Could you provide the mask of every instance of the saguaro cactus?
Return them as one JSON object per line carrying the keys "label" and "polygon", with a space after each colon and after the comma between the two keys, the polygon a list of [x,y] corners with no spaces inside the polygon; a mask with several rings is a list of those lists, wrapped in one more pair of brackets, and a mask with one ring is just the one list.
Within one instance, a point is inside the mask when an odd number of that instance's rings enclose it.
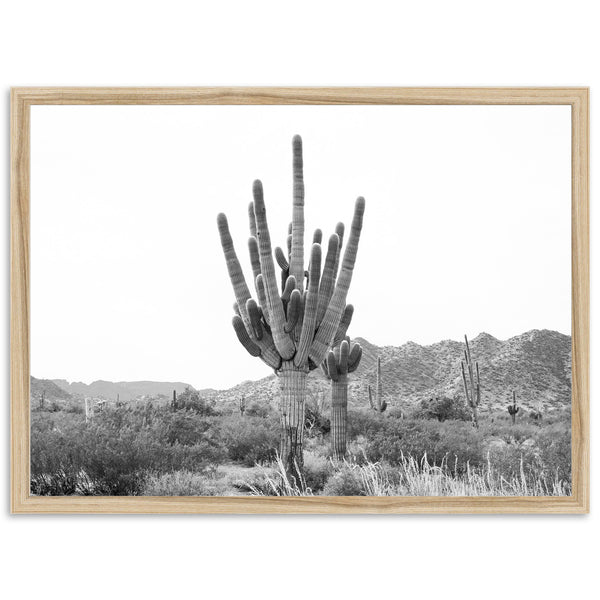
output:
{"label": "saguaro cactus", "polygon": [[514,425],[516,420],[516,416],[519,411],[519,407],[516,404],[516,394],[514,390],[512,393],[513,399],[513,403],[508,405],[507,409],[511,417],[512,423]]}
{"label": "saguaro cactus", "polygon": [[177,393],[175,389],[174,388],[173,392],[171,404],[171,407],[173,411],[176,411],[178,407],[177,397]]}
{"label": "saguaro cactus", "polygon": [[242,395],[239,400],[239,408],[240,416],[243,417],[245,413],[246,409],[246,400],[244,395]]}
{"label": "saguaro cactus", "polygon": [[478,362],[475,362],[475,368],[474,370],[469,346],[467,337],[465,334],[465,342],[466,348],[464,352],[465,361],[461,361],[461,369],[462,377],[467,404],[471,408],[472,422],[473,427],[478,428],[478,408],[481,398],[480,378]]}
{"label": "saguaro cactus", "polygon": [[372,390],[370,384],[368,387],[368,391],[370,407],[377,412],[382,413],[386,410],[387,406],[387,402],[383,398],[383,392],[382,394],[383,387],[381,371],[381,360],[378,356],[377,361],[376,381],[375,398],[373,398]]}
{"label": "saguaro cactus", "polygon": [[347,414],[348,392],[348,375],[356,370],[360,363],[363,351],[359,343],[352,344],[347,336],[340,345],[329,351],[327,358],[322,364],[322,368],[327,377],[331,378],[331,438],[332,454],[335,459],[341,460],[345,457],[347,442]]}
{"label": "saguaro cactus", "polygon": [[304,409],[307,373],[323,362],[335,339],[343,339],[351,318],[353,308],[346,301],[356,259],[365,205],[364,198],[359,197],[356,201],[351,230],[339,271],[343,225],[339,224],[329,239],[323,272],[321,268],[322,253],[319,235],[315,236],[310,253],[307,288],[304,290],[304,194],[302,142],[299,136],[293,138],[293,204],[292,221],[288,238],[288,260],[279,248],[275,252],[282,274],[283,292],[279,292],[261,182],[256,180],[253,186],[254,201],[249,205],[250,237],[248,244],[257,300],[252,297],[235,251],[226,216],[220,213],[217,220],[221,243],[235,296],[233,326],[239,340],[251,355],[259,357],[277,373],[280,382],[281,458],[289,475],[301,482]]}

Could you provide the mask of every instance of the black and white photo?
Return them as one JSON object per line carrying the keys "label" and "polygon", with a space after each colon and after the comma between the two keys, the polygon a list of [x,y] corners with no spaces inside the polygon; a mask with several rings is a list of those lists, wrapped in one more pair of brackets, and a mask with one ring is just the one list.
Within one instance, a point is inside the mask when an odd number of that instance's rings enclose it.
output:
{"label": "black and white photo", "polygon": [[355,106],[191,106],[33,106],[31,120],[31,494],[45,496],[571,496],[571,107],[558,105],[490,106],[359,105]]}

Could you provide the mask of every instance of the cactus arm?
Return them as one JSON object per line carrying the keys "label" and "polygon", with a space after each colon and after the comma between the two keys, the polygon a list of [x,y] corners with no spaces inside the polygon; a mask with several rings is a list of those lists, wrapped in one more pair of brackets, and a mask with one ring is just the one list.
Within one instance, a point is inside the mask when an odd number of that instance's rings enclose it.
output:
{"label": "cactus arm", "polygon": [[293,192],[292,235],[290,259],[290,274],[295,276],[298,288],[301,292],[303,290],[304,270],[303,262],[304,254],[304,191],[303,168],[302,143],[301,137],[297,135],[293,137]]}
{"label": "cactus arm", "polygon": [[266,292],[264,286],[264,280],[262,274],[259,274],[256,279],[256,285],[257,293],[259,304],[262,310],[264,320],[269,326],[270,322],[270,318],[268,310],[268,305],[266,296]]}
{"label": "cactus arm", "polygon": [[289,276],[286,282],[285,287],[281,296],[281,300],[285,303],[289,303],[292,292],[296,287],[296,281],[294,276]]}
{"label": "cactus arm", "polygon": [[[321,246],[318,244],[313,244],[310,257],[311,270],[309,280],[308,292],[304,309],[304,315],[301,332],[296,354],[294,358],[294,363],[296,367],[301,367],[306,361],[308,357],[310,346],[313,340],[316,323],[317,306],[320,275],[321,259]],[[316,365],[322,362],[313,360]]]}
{"label": "cactus arm", "polygon": [[[229,230],[226,216],[221,212],[217,218],[218,229],[229,275],[240,314],[240,317],[248,333],[252,331],[252,326],[246,308],[247,300],[251,298],[250,292],[246,283],[241,266],[237,257],[231,235]],[[273,339],[270,334],[263,335],[262,340],[251,340],[254,344],[259,346],[261,351],[260,355],[264,362],[270,366],[280,365],[281,359],[275,348]]]}
{"label": "cactus arm", "polygon": [[245,325],[249,325],[249,321],[245,309],[246,303],[251,295],[245,280],[242,269],[236,254],[232,238],[229,230],[226,216],[221,212],[217,218],[218,229],[230,279],[234,292],[235,297]]}
{"label": "cactus arm", "polygon": [[257,237],[257,230],[255,214],[254,209],[254,203],[250,202],[248,206],[249,227],[250,231],[250,235],[255,238]]}
{"label": "cactus arm", "polygon": [[270,334],[264,332],[261,340],[252,340],[253,328],[246,307],[246,303],[251,297],[250,292],[246,283],[241,266],[237,257],[231,235],[229,230],[226,216],[222,213],[218,215],[217,221],[221,243],[229,275],[240,314],[240,317],[248,335],[253,344],[259,347],[261,352],[255,356],[260,356],[264,362],[273,368],[278,368],[281,363],[281,358],[275,347],[274,342]]}
{"label": "cactus arm", "polygon": [[468,339],[465,333],[465,345],[466,343],[465,357],[467,361],[468,364],[471,363],[471,359],[470,348],[468,343]]}
{"label": "cactus arm", "polygon": [[321,244],[322,242],[322,230],[318,228],[314,231],[312,243],[315,244]]}
{"label": "cactus arm", "polygon": [[240,342],[250,355],[257,357],[261,357],[261,350],[259,346],[252,341],[248,333],[241,317],[235,315],[232,320],[232,323],[236,334]]}
{"label": "cactus arm", "polygon": [[336,359],[334,353],[330,350],[326,358],[327,364],[327,368],[329,376],[335,382],[339,381],[339,374]]}
{"label": "cactus arm", "polygon": [[467,366],[468,370],[469,379],[471,387],[471,392],[473,392],[475,387],[474,382],[473,371],[472,364],[470,363],[469,362]]}
{"label": "cactus arm", "polygon": [[296,326],[294,331],[294,335],[298,343],[302,329],[307,299],[308,294],[306,290],[302,293],[300,311]]}
{"label": "cactus arm", "polygon": [[348,373],[354,372],[358,367],[360,363],[362,356],[362,347],[358,343],[352,345],[348,359]]}
{"label": "cactus arm", "polygon": [[342,375],[347,375],[348,371],[349,346],[349,343],[345,340],[341,342],[340,347],[339,372]]}
{"label": "cactus arm", "polygon": [[335,263],[337,259],[339,248],[339,238],[337,234],[332,234],[329,239],[328,248],[323,273],[321,277],[317,314],[317,326],[321,323],[330,301],[335,285],[335,278],[336,274]]}
{"label": "cactus arm", "polygon": [[289,264],[282,250],[279,246],[275,248],[275,258],[280,268],[284,271],[285,271],[289,270]]}
{"label": "cactus arm", "polygon": [[263,331],[261,321],[261,315],[258,306],[256,302],[252,297],[246,303],[246,310],[248,314],[254,335],[258,341],[262,340],[263,336]]}
{"label": "cactus arm", "polygon": [[334,347],[341,343],[344,338],[346,337],[346,333],[351,323],[352,318],[354,310],[352,303],[346,306],[337,331],[332,344]]}
{"label": "cactus arm", "polygon": [[237,302],[234,302],[233,305],[233,309],[235,314],[239,316],[241,316],[241,314]]}
{"label": "cactus arm", "polygon": [[362,226],[365,206],[364,198],[359,197],[356,202],[351,231],[344,255],[340,273],[330,302],[309,352],[311,359],[318,364],[323,360],[340,322],[343,313],[356,259]]}
{"label": "cactus arm", "polygon": [[257,227],[257,232],[259,243],[261,270],[265,288],[269,312],[270,325],[272,332],[274,344],[283,360],[291,359],[295,351],[294,343],[284,331],[285,317],[283,306],[278,289],[276,279],[264,201],[262,183],[258,179],[253,184],[254,205]]}
{"label": "cactus arm", "polygon": [[332,351],[333,351],[336,362],[336,364],[340,365],[339,364],[340,358],[340,349],[339,345],[334,347],[333,347]]}
{"label": "cactus arm", "polygon": [[256,282],[256,278],[261,272],[258,243],[256,237],[250,237],[248,240],[248,246],[250,258],[251,266],[253,274],[253,281]]}
{"label": "cactus arm", "polygon": [[[297,324],[301,308],[302,300],[302,295],[298,289],[294,289],[291,294],[287,310],[287,319],[286,324],[284,327],[284,331],[288,334],[292,332],[296,324]],[[296,278],[290,277],[291,280]]]}
{"label": "cactus arm", "polygon": [[341,255],[342,248],[345,229],[343,222],[338,222],[335,229],[335,233],[337,234],[339,239],[338,248],[334,264],[334,279],[338,274],[339,262]]}

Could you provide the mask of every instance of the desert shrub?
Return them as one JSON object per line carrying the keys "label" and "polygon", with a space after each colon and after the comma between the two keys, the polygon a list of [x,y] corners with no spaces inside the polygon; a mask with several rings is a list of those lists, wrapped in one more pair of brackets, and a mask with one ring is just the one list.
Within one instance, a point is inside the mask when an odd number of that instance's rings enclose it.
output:
{"label": "desert shrub", "polygon": [[323,488],[322,495],[329,496],[361,496],[366,495],[363,482],[361,476],[360,471],[352,468],[348,465],[344,465],[330,476]]}
{"label": "desert shrub", "polygon": [[332,463],[329,459],[322,455],[311,452],[305,452],[304,457],[304,474],[306,486],[314,492],[318,492],[322,490],[334,470]]}
{"label": "desert shrub", "polygon": [[[369,437],[384,429],[389,418],[386,413],[380,413],[367,409],[356,409],[348,408],[348,435],[349,439],[353,439],[359,436],[364,436]],[[398,419],[393,419],[394,423]]]}
{"label": "desert shrub", "polygon": [[211,439],[202,439],[191,445],[185,445],[167,438],[168,428],[157,409],[150,407],[136,407],[132,409],[123,407],[112,410],[106,409],[87,424],[79,415],[69,415],[58,424],[51,421],[45,425],[38,423],[32,424],[31,457],[32,492],[57,494],[84,493],[99,495],[136,495],[140,493],[149,472],[162,473],[179,469],[198,470],[210,464],[222,461],[225,457],[224,450]]}
{"label": "desert shrub", "polygon": [[448,420],[454,420],[471,421],[471,414],[463,400],[446,397],[437,397],[421,401],[418,407],[413,414],[413,418],[431,419],[435,419],[441,422]]}
{"label": "desert shrub", "polygon": [[398,419],[407,418],[410,412],[407,408],[399,405],[393,405],[388,407],[384,415],[388,418],[394,418]]}
{"label": "desert shrub", "polygon": [[246,417],[233,416],[221,418],[219,425],[218,435],[222,444],[227,450],[228,455],[231,460],[241,462],[249,467],[257,463],[274,460],[279,444],[279,424],[274,418],[266,419],[255,417]]}
{"label": "desert shrub", "polygon": [[446,421],[441,423],[436,421],[404,419],[406,420],[387,420],[384,427],[368,439],[366,450],[368,460],[373,462],[383,460],[393,465],[401,465],[404,457],[412,457],[419,461],[425,455],[430,465],[441,465],[444,461],[454,464],[459,472],[463,472],[468,462],[472,467],[483,463],[483,442],[481,433],[463,421]]}
{"label": "desert shrub", "polygon": [[[211,432],[214,425],[214,420],[202,417],[192,411],[179,411],[172,413],[166,413],[162,424],[165,429],[166,442],[170,444],[179,443],[183,445],[192,445],[206,441],[212,441]],[[216,440],[213,444],[217,445]]]}
{"label": "desert shrub", "polygon": [[536,435],[539,431],[538,427],[524,420],[513,425],[509,419],[494,419],[494,422],[490,419],[486,420],[480,422],[480,430],[485,439],[492,437],[498,438],[504,441],[508,444],[518,444]]}
{"label": "desert shrub", "polygon": [[221,494],[221,489],[210,476],[203,473],[198,473],[187,471],[175,471],[162,474],[152,474],[147,477],[141,491],[141,495],[152,496],[212,496]]}
{"label": "desert shrub", "polygon": [[566,481],[570,482],[572,466],[571,461],[571,431],[570,424],[558,423],[541,430],[536,439],[536,443],[539,450],[539,457],[543,471],[551,475],[555,475],[560,480]]}
{"label": "desert shrub", "polygon": [[188,410],[200,415],[209,416],[217,414],[214,401],[202,398],[197,390],[187,387],[184,391],[177,396],[177,410]]}
{"label": "desert shrub", "polygon": [[81,495],[91,495],[92,489],[87,486],[88,481],[84,474],[80,475],[74,472],[68,472],[62,469],[51,473],[32,473],[30,486],[31,494],[36,495],[49,495],[53,496],[72,495],[76,494]]}
{"label": "desert shrub", "polygon": [[561,423],[565,425],[571,426],[571,407],[570,406],[559,409],[550,410],[545,413],[543,417],[544,423],[546,426]]}
{"label": "desert shrub", "polygon": [[255,401],[251,403],[249,407],[246,410],[245,415],[247,416],[265,418],[269,416],[273,412],[268,404],[260,403]]}
{"label": "desert shrub", "polygon": [[366,451],[368,444],[368,439],[364,436],[359,436],[351,440],[347,445],[347,460],[354,464],[364,464],[368,462]]}

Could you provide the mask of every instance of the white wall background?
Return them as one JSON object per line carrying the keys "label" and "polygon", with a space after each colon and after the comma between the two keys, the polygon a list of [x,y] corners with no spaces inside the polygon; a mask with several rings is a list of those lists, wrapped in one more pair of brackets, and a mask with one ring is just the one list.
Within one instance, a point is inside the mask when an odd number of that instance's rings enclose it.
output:
{"label": "white wall background", "polygon": [[[170,3],[112,2],[85,6],[77,2],[14,2],[4,8],[1,44],[4,115],[2,122],[5,194],[8,199],[8,85],[591,85],[593,116],[598,108],[596,89],[600,81],[595,57],[600,49],[596,33],[597,16],[595,2],[542,2],[519,0],[493,6],[474,1],[415,3],[306,2],[287,8],[277,2]],[[8,516],[8,401],[4,411],[2,476],[4,495],[2,526],[2,592],[7,598],[94,598],[269,597],[376,597],[469,598],[592,597],[597,590],[597,542],[600,532],[596,501],[592,501],[592,515],[584,517],[512,516],[452,517],[146,517],[142,516],[14,517]],[[4,241],[5,317],[0,326],[8,340],[8,243]],[[596,363],[594,349],[600,330],[592,322],[592,372]],[[5,399],[8,395],[8,342],[4,347]],[[592,240],[598,225],[592,199]],[[597,245],[592,242],[592,266],[598,261]],[[8,237],[8,209],[4,210],[4,232]],[[592,438],[599,431],[593,411]],[[598,469],[592,456],[592,477],[597,479]],[[283,550],[288,539],[295,541],[288,552]]]}

